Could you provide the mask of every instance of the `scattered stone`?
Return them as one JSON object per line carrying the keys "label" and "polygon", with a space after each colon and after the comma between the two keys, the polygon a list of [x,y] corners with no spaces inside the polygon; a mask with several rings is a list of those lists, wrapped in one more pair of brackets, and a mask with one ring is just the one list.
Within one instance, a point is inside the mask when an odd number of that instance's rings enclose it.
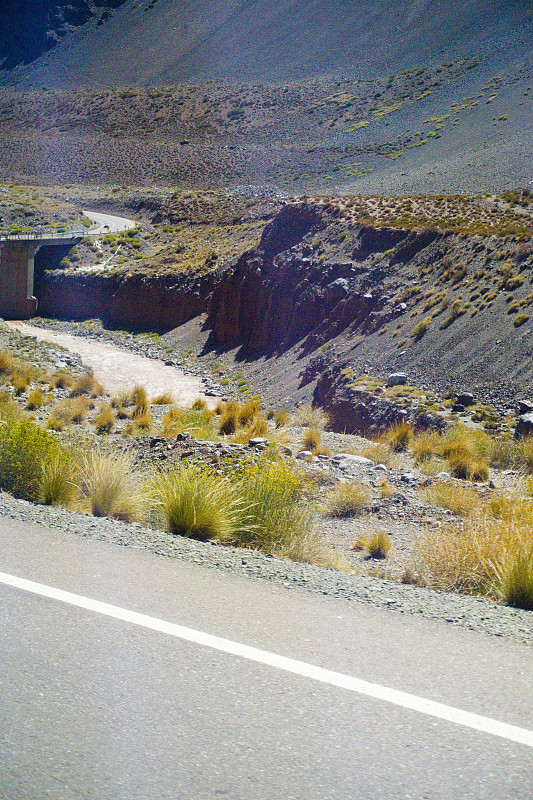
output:
{"label": "scattered stone", "polygon": [[459,403],[455,403],[452,407],[452,412],[462,413],[465,411],[465,407],[463,404]]}
{"label": "scattered stone", "polygon": [[411,473],[409,472],[405,472],[407,473],[402,473],[400,478],[402,482],[410,484],[416,484],[417,480],[415,476]]}
{"label": "scattered stone", "polygon": [[407,382],[407,374],[403,372],[399,372],[397,373],[393,373],[389,374],[386,386],[391,387],[398,385],[405,385]]}

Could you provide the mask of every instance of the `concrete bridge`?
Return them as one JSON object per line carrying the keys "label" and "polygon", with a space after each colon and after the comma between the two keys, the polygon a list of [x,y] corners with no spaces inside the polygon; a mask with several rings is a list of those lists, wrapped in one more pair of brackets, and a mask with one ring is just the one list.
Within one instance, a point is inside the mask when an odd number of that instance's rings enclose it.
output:
{"label": "concrete bridge", "polygon": [[46,232],[37,230],[32,232],[0,236],[0,317],[7,319],[26,319],[35,315],[37,308],[37,300],[34,295],[34,279],[35,257],[38,251],[44,246],[72,246],[80,241],[88,233],[83,226],[77,226],[62,232]]}
{"label": "concrete bridge", "polygon": [[100,236],[110,232],[124,231],[136,227],[137,223],[127,219],[94,212],[84,211],[85,216],[93,222],[89,229],[82,225],[68,227],[67,230],[50,232],[40,229],[25,233],[0,235],[0,317],[7,319],[27,319],[35,316],[37,309],[37,301],[34,292],[35,256],[42,247],[71,247],[78,243],[86,236]]}

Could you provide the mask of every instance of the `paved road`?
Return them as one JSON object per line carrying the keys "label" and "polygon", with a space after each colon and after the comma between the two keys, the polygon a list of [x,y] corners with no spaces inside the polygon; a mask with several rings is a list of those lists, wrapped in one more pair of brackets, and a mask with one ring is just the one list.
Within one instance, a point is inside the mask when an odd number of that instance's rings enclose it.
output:
{"label": "paved road", "polygon": [[84,210],[83,214],[91,220],[94,224],[86,233],[90,235],[104,235],[108,233],[114,233],[128,230],[136,227],[138,223],[130,219]]}
{"label": "paved road", "polygon": [[[4,574],[0,579],[0,800],[189,800],[409,800],[525,800],[533,795],[533,747],[465,726],[462,715],[452,722],[325,682],[288,670],[283,659],[293,659],[519,727],[532,728],[533,708],[531,649],[428,621],[395,615],[361,605],[313,596],[133,550],[0,518],[0,572],[50,587],[50,598],[34,583],[15,589]],[[211,636],[224,637],[229,644],[216,649]],[[274,665],[258,661],[254,653],[266,653]],[[54,587],[90,600],[58,594]]]}

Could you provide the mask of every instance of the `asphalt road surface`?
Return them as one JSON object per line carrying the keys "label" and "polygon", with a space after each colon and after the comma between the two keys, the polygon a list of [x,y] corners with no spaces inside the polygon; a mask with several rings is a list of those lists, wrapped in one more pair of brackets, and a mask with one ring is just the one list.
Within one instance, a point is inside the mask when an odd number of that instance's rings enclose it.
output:
{"label": "asphalt road surface", "polygon": [[533,690],[531,648],[438,623],[275,586],[138,551],[0,518],[0,800],[243,800],[526,800],[533,796]]}

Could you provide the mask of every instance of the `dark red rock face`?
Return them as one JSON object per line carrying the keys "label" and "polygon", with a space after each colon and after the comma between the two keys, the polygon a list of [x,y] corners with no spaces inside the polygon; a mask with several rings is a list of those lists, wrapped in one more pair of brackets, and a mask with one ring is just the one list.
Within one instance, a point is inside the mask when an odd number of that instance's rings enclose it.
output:
{"label": "dark red rock face", "polygon": [[207,311],[209,304],[211,286],[209,276],[197,281],[189,280],[147,279],[141,276],[132,277],[87,275],[83,276],[66,275],[56,272],[43,276],[37,291],[38,301],[38,313],[44,316],[77,319],[98,317],[107,323],[139,331],[168,331]]}

